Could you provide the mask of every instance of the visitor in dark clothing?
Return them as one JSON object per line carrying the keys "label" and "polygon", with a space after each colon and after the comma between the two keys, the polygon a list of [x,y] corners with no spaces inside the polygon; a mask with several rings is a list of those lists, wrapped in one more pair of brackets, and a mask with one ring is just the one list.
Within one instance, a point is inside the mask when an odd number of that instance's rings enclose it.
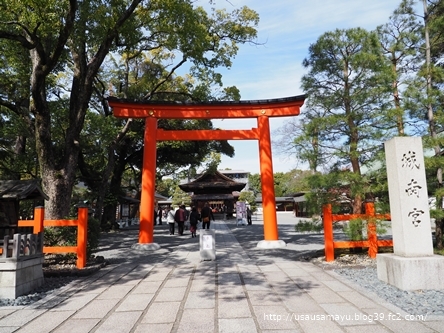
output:
{"label": "visitor in dark clothing", "polygon": [[207,201],[201,211],[201,219],[203,224],[202,228],[205,229],[209,229],[210,227],[210,222],[211,220],[215,221],[213,213]]}

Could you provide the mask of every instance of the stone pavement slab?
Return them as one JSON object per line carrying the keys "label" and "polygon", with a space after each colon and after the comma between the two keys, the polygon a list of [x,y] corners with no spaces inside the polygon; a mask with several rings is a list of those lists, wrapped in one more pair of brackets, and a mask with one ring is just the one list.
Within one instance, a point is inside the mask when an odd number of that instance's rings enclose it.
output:
{"label": "stone pavement slab", "polygon": [[0,332],[104,332],[108,333],[175,332],[249,332],[326,332],[330,333],[343,332],[375,333],[396,332],[441,332],[444,322],[439,319],[431,321],[375,320],[374,314],[383,314],[387,319],[390,313],[405,313],[400,310],[332,272],[326,271],[316,265],[298,259],[306,254],[307,248],[318,249],[323,246],[316,235],[306,236],[310,243],[297,235],[289,222],[280,227],[280,236],[292,245],[285,249],[257,250],[252,244],[263,237],[263,229],[259,221],[253,221],[253,226],[232,226],[230,221],[217,221],[211,225],[216,232],[216,261],[201,261],[199,253],[199,238],[168,235],[168,226],[163,225],[155,227],[155,241],[162,246],[160,250],[147,253],[131,250],[131,243],[137,241],[138,228],[130,229],[103,238],[104,250],[97,253],[110,260],[111,264],[93,275],[81,278],[30,306],[0,308]]}

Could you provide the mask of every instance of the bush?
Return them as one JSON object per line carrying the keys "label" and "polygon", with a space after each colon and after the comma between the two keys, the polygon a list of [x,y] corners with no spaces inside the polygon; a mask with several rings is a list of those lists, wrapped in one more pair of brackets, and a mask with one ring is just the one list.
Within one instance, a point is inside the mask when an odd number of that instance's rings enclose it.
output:
{"label": "bush", "polygon": [[314,217],[310,220],[312,221],[300,220],[295,226],[295,231],[300,232],[320,232],[323,230],[323,226],[322,219],[319,217]]}
{"label": "bush", "polygon": [[359,218],[357,219],[353,219],[349,221],[349,223],[344,225],[343,230],[344,232],[350,240],[356,241],[363,240],[365,231],[364,232],[364,228],[365,224],[363,220]]}
{"label": "bush", "polygon": [[[353,241],[357,241],[364,240],[367,236],[367,227],[368,221],[361,218],[356,218],[358,219],[353,219],[348,222],[343,228],[344,233],[347,235],[349,239]],[[387,226],[388,226],[386,221],[379,220],[375,220],[376,228],[376,233],[379,235],[384,235],[387,231]]]}
{"label": "bush", "polygon": [[99,245],[100,234],[101,230],[100,221],[90,216],[88,219],[88,228],[87,255],[88,260],[91,256],[93,251],[97,249]]}
{"label": "bush", "polygon": [[[77,227],[46,227],[44,234],[44,246],[76,246],[77,240]],[[93,251],[98,248],[100,235],[100,221],[90,216],[89,216],[88,220],[87,241],[87,260],[91,257]]]}

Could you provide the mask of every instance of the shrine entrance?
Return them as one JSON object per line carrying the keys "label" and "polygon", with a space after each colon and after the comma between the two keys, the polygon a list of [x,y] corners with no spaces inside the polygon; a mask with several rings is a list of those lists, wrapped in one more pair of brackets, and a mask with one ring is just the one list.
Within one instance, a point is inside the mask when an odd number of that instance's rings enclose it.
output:
{"label": "shrine entrance", "polygon": [[[250,101],[224,101],[200,103],[162,102],[147,101],[139,102],[108,97],[108,102],[113,111],[114,116],[124,118],[145,118],[145,124],[143,160],[139,239],[139,247],[147,249],[156,249],[160,246],[155,243],[153,238],[154,218],[153,214],[154,208],[156,161],[156,141],[191,140],[258,140],[262,194],[264,233],[264,240],[259,243],[259,247],[278,247],[285,246],[285,242],[278,240],[278,233],[273,173],[269,117],[282,117],[299,115],[301,107],[305,100],[305,95],[286,98]],[[249,130],[165,130],[157,128],[157,119],[233,119],[236,118],[257,118],[257,127]]]}

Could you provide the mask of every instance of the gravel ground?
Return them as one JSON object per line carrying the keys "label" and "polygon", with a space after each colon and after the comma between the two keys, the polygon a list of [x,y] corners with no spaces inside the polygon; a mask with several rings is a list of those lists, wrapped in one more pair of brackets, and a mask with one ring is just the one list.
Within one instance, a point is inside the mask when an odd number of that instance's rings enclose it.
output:
{"label": "gravel ground", "polygon": [[408,291],[404,291],[380,281],[377,276],[377,271],[376,267],[368,267],[360,269],[344,268],[334,269],[335,272],[357,284],[369,291],[373,292],[386,301],[402,309],[412,315],[444,315],[444,310],[443,306],[444,302],[444,290],[430,290]]}
{"label": "gravel ground", "polygon": [[50,257],[45,258],[45,264],[43,265],[44,281],[43,285],[27,295],[20,296],[15,299],[10,299],[6,298],[0,299],[0,307],[11,306],[22,306],[29,305],[49,295],[58,289],[63,287],[75,280],[83,278],[95,272],[109,263],[102,258],[104,257],[91,258],[84,269],[77,269],[75,259],[61,260],[55,257],[48,256]]}
{"label": "gravel ground", "polygon": [[377,276],[376,260],[370,258],[366,255],[346,255],[338,258],[333,262],[325,262],[325,257],[314,258],[312,262],[328,270],[332,270],[336,273],[346,278],[356,284],[376,294],[381,298],[390,303],[402,309],[412,315],[444,315],[444,290],[430,290],[404,291],[380,281]]}
{"label": "gravel ground", "polygon": [[0,299],[0,307],[11,306],[22,306],[29,305],[43,298],[52,293],[56,290],[62,287],[79,278],[78,276],[62,276],[58,277],[53,277],[45,278],[45,281],[43,285],[31,293],[26,295],[20,296],[15,299],[10,299],[6,298]]}

